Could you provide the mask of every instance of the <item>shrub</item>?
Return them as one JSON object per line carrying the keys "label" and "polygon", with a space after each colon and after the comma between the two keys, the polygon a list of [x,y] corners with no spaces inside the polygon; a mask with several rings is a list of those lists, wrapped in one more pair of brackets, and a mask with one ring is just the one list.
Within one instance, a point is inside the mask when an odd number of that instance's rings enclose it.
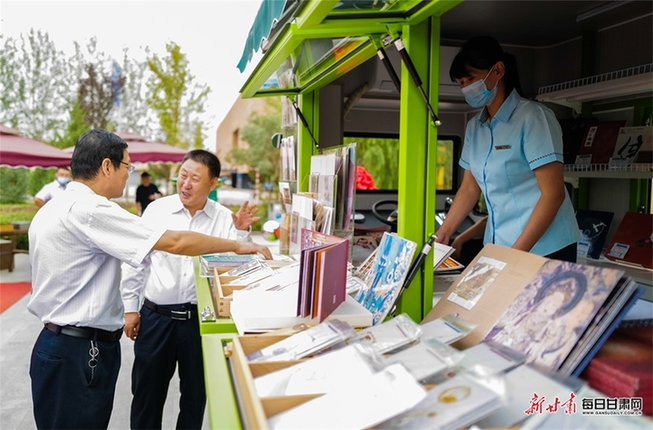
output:
{"label": "shrub", "polygon": [[53,181],[57,169],[48,169],[36,168],[31,171],[29,175],[28,191],[29,195],[34,196],[45,185]]}
{"label": "shrub", "polygon": [[0,203],[24,203],[26,199],[28,183],[28,171],[23,168],[14,169],[12,168],[2,167],[0,170]]}

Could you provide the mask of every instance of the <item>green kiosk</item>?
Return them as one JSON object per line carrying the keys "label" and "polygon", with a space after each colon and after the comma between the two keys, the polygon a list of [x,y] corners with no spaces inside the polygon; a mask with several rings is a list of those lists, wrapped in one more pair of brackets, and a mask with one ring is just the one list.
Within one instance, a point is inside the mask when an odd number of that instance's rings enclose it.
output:
{"label": "green kiosk", "polygon": [[[440,0],[263,0],[245,44],[245,52],[238,66],[242,72],[255,50],[261,49],[264,55],[241,89],[242,97],[283,97],[282,107],[296,112],[298,119],[283,126],[285,136],[294,136],[297,150],[297,190],[306,191],[311,157],[330,147],[343,145],[343,129],[353,132],[351,118],[364,112],[368,127],[382,134],[398,136],[398,182],[395,196],[399,215],[397,233],[421,246],[436,229],[435,210],[443,210],[446,193],[435,185],[443,169],[437,165],[438,135],[462,137],[471,113],[460,97],[460,89],[446,77],[439,78],[463,41],[474,35],[491,34],[521,57],[520,74],[525,94],[554,105],[557,118],[572,120],[594,116],[604,121],[627,120],[633,127],[653,124],[651,74],[651,2],[579,2],[531,1],[527,2]],[[211,428],[252,428],[243,412],[243,386],[234,383],[234,360],[224,346],[236,336],[236,328],[230,318],[217,318],[206,277],[197,282],[210,424]],[[621,216],[628,211],[650,211],[652,173],[649,166],[645,171],[565,171],[572,180],[579,208],[610,210]],[[421,321],[431,309],[434,286],[432,270],[422,269],[402,296],[397,311],[408,314],[414,321]],[[423,268],[433,267],[433,256],[427,256]],[[393,91],[391,99],[381,94],[389,88]],[[643,283],[651,286],[649,273]],[[387,70],[382,79],[377,71]],[[382,113],[391,111],[390,120]]]}
{"label": "green kiosk", "polygon": [[[300,180],[308,174],[311,155],[317,154],[322,147],[315,144],[314,136],[330,127],[329,121],[342,121],[331,110],[321,109],[321,89],[387,49],[403,50],[408,59],[396,73],[400,81],[399,160],[398,210],[401,214],[397,232],[401,236],[420,244],[424,243],[434,231],[437,122],[438,84],[439,74],[440,16],[461,1],[432,1],[410,0],[384,1],[340,1],[306,0],[292,1],[264,0],[250,32],[244,56],[239,67],[243,70],[253,52],[261,46],[265,54],[241,90],[242,98],[287,96],[300,111],[302,119],[294,130],[298,148],[298,185],[301,192],[305,181]],[[206,278],[198,279],[198,299],[200,312],[204,309],[206,315],[200,323],[203,342],[209,418],[212,428],[235,428],[248,427],[241,421],[237,398],[237,388],[233,386],[229,361],[224,352],[224,344],[237,333],[231,319],[212,319],[213,304]],[[433,278],[422,273],[415,277],[399,303],[399,311],[408,314],[416,321],[421,321],[432,307]],[[431,255],[422,267],[430,267],[433,263]]]}

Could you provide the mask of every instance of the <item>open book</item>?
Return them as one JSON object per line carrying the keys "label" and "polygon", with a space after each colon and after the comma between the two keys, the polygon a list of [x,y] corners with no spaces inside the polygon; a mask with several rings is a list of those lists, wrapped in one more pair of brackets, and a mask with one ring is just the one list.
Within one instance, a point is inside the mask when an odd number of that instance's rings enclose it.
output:
{"label": "open book", "polygon": [[453,345],[464,350],[484,340],[491,340],[528,355],[527,362],[571,375],[578,375],[583,368],[641,294],[642,290],[621,270],[583,265],[549,259],[525,252],[490,244],[485,246],[481,252],[456,280],[424,320],[423,323],[448,314],[458,314],[463,319],[479,325],[468,335]]}

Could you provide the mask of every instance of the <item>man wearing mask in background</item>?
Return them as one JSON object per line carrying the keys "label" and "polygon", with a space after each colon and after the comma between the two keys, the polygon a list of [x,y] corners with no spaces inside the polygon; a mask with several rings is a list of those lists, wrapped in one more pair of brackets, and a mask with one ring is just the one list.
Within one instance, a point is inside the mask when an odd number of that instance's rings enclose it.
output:
{"label": "man wearing mask in background", "polygon": [[[123,263],[121,288],[125,311],[125,334],[134,341],[134,361],[132,376],[131,428],[138,429],[161,428],[163,412],[170,381],[177,367],[180,380],[180,409],[176,425],[180,429],[200,429],[202,425],[206,401],[201,342],[198,319],[194,258],[184,256],[173,256],[163,252],[153,251],[140,266],[133,267]],[[178,194],[157,199],[149,204],[143,214],[145,224],[173,230],[188,230],[220,238],[248,242],[252,223],[258,221],[256,205],[245,202],[236,213],[207,197],[218,184],[221,166],[216,154],[203,150],[192,150],[182,160],[177,183]]]}
{"label": "man wearing mask in background", "polygon": [[56,172],[54,181],[43,186],[39,192],[34,196],[34,202],[39,209],[54,197],[65,190],[71,179],[71,174],[69,169],[65,167],[59,167]]}

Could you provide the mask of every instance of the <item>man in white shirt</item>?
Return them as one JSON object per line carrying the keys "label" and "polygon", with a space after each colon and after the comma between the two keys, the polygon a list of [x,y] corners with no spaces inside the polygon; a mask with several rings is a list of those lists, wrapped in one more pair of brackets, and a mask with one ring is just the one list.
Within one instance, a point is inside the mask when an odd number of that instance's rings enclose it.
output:
{"label": "man in white shirt", "polygon": [[186,255],[199,255],[220,252],[235,252],[239,254],[260,253],[271,259],[271,253],[266,247],[208,236],[188,231],[173,231],[147,222],[123,209],[109,199],[121,196],[132,167],[125,141],[109,131],[96,129],[83,134],[78,141],[70,163],[74,178],[67,190],[37,212],[29,228],[30,260],[32,271],[32,293],[27,308],[45,324],[32,350],[30,366],[33,408],[37,428],[107,428],[112,410],[116,382],[121,362],[119,338],[123,331],[124,309],[120,294],[120,261],[137,266],[153,251],[163,251]]}
{"label": "man in white shirt", "polygon": [[[152,252],[142,265],[132,268],[123,263],[122,295],[125,306],[125,334],[135,341],[134,349],[135,357],[132,373],[131,429],[161,428],[163,411],[169,383],[177,366],[180,377],[180,411],[175,428],[201,429],[206,400],[201,341],[198,320],[194,262],[191,257],[174,256],[161,252]],[[235,213],[207,197],[217,185],[221,168],[218,158],[206,150],[192,150],[183,158],[177,181],[178,194],[151,201],[143,214],[143,220],[150,225],[177,230],[190,230],[218,237],[248,241],[250,225],[260,219],[255,216],[258,207],[246,203]],[[141,309],[141,295],[144,302]]]}
{"label": "man in white shirt", "polygon": [[34,198],[34,202],[39,209],[55,196],[65,191],[67,186],[71,179],[70,170],[65,167],[59,167],[55,174],[55,180],[43,186],[39,192],[37,192]]}

